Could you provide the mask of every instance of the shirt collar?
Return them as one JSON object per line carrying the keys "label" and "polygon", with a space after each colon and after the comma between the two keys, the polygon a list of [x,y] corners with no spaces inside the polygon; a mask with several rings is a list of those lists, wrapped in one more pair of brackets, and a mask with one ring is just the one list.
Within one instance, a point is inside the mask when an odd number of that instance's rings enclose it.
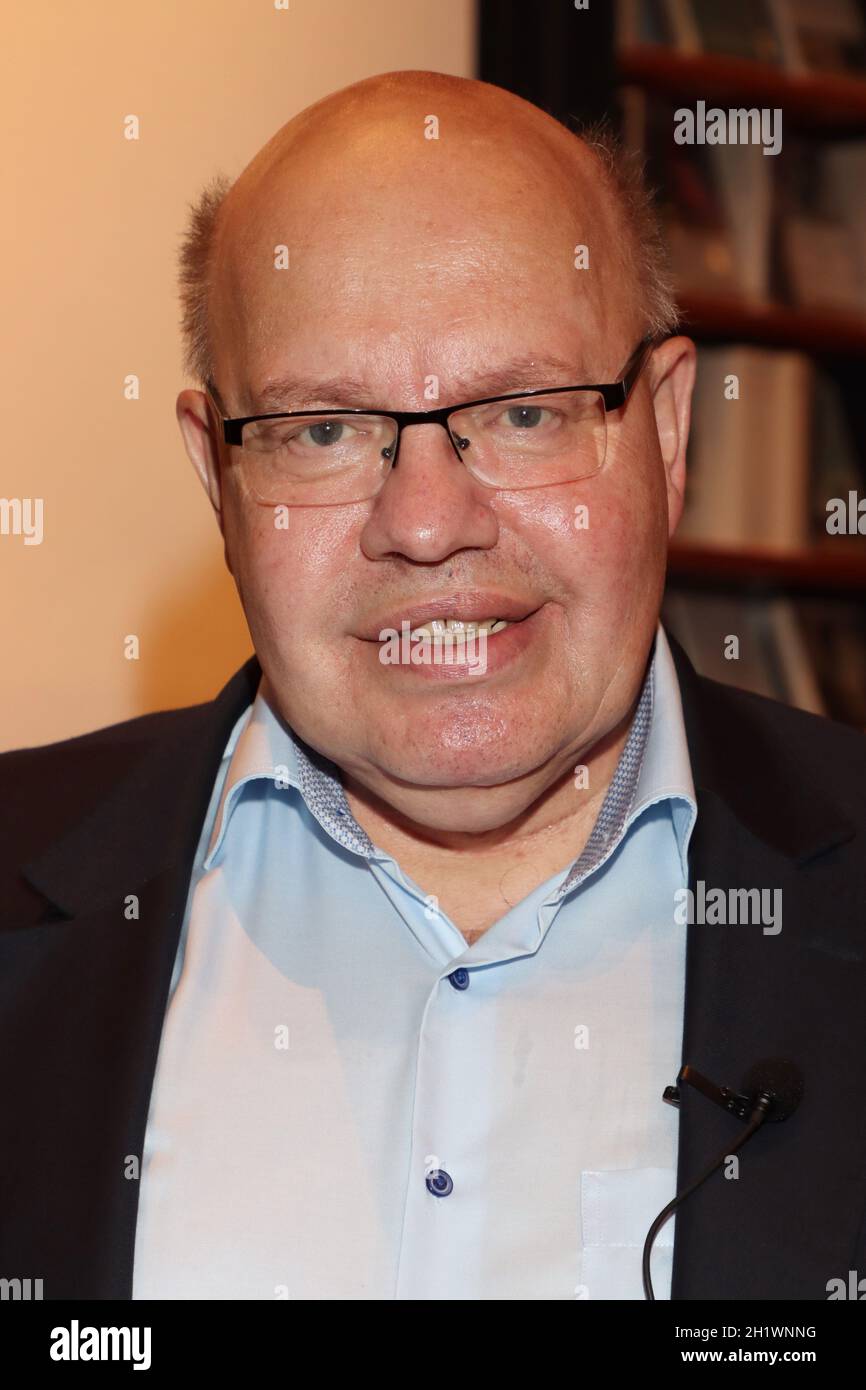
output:
{"label": "shirt collar", "polygon": [[223,844],[240,789],[255,779],[271,780],[278,791],[291,787],[299,791],[310,811],[329,834],[348,850],[369,857],[376,853],[375,847],[350,812],[336,766],[307,746],[278,714],[267,676],[263,674],[253,703],[241,717],[230,736],[225,755],[229,763],[203,867],[206,872]]}
{"label": "shirt collar", "polygon": [[657,627],[653,652],[625,746],[586,845],[554,894],[553,901],[575,888],[611,856],[637,818],[651,806],[664,800],[671,800],[673,826],[683,873],[687,873],[687,845],[698,812],[676,671],[667,639],[660,622]]}
{"label": "shirt collar", "polygon": [[680,797],[696,805],[696,797],[677,675],[670,647],[664,629],[658,624],[652,668],[654,694],[653,701],[653,715],[646,742],[641,766],[635,787],[631,814],[636,815],[650,805],[668,796]]}
{"label": "shirt collar", "polygon": [[[680,855],[685,864],[686,842],[694,820],[695,795],[675,668],[664,630],[658,624],[654,648],[629,735],[586,846],[564,879],[558,893],[569,891],[612,853],[631,823],[647,807],[663,799],[680,797],[691,804],[693,814],[674,817]],[[242,787],[255,779],[272,780],[276,789],[292,787],[299,791],[312,815],[339,845],[369,859],[378,851],[350,811],[336,766],[303,742],[276,712],[276,703],[263,674],[254,701],[237,721],[226,747],[222,765],[228,765],[202,869],[209,870],[222,846]]]}

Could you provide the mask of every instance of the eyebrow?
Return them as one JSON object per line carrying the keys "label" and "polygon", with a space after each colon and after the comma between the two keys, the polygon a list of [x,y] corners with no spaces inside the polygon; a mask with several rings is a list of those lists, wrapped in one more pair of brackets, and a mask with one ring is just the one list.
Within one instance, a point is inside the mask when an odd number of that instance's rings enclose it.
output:
{"label": "eyebrow", "polygon": [[[251,413],[296,409],[335,408],[361,406],[384,410],[399,408],[386,405],[374,395],[368,383],[352,377],[315,378],[291,374],[269,379],[249,396]],[[455,401],[479,399],[537,387],[578,384],[582,378],[575,361],[548,355],[544,357],[516,357],[499,366],[470,375],[450,375]],[[561,375],[564,379],[561,383],[554,378]]]}

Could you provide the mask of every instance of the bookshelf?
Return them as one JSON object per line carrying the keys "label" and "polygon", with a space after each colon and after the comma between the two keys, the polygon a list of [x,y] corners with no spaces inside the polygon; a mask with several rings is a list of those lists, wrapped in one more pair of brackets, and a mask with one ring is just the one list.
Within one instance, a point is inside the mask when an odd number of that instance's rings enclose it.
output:
{"label": "bookshelf", "polygon": [[[707,502],[698,526],[693,515],[671,547],[664,615],[700,670],[866,728],[866,535],[828,535],[822,500],[846,496],[845,485],[866,497],[866,0],[853,0],[848,34],[832,34],[839,7],[795,5],[789,0],[715,10],[694,0],[622,0],[578,12],[553,0],[537,3],[529,26],[520,0],[479,0],[479,76],[517,92],[569,125],[607,116],[629,145],[642,151],[663,217],[677,210],[677,193],[698,187],[702,169],[715,176],[714,199],[695,197],[695,206],[721,211],[718,243],[733,249],[727,273],[694,274],[711,255],[682,256],[677,291],[682,328],[698,345],[699,377],[710,372],[713,386],[732,370],[741,382],[739,404],[754,411],[731,430],[723,408],[706,409],[707,386],[696,394],[689,458],[692,498],[710,495],[715,475],[733,476],[745,522],[740,532],[719,484],[718,528]],[[781,110],[783,137],[781,153],[749,161],[749,154],[675,148],[673,112],[701,101],[708,107]],[[863,212],[856,229],[864,266],[862,292],[849,294],[835,255],[842,241],[822,208],[804,198],[813,169],[832,168],[836,150],[842,150],[835,176],[850,209]],[[666,225],[674,266],[695,225],[711,250],[716,227],[703,228],[687,207],[678,226]],[[733,673],[717,654],[728,632],[741,633],[746,658]],[[847,153],[862,150],[862,172],[840,175]],[[746,505],[763,485],[780,507]],[[757,399],[772,401],[771,426],[755,412]],[[837,40],[836,71],[829,71],[825,49]],[[784,688],[767,677],[770,668],[791,675]],[[818,248],[809,266],[809,234]],[[785,402],[792,411],[785,432]]]}
{"label": "bookshelf", "polygon": [[[743,633],[755,660],[745,663],[753,688],[866,728],[866,697],[857,699],[857,684],[866,685],[866,625],[857,618],[866,608],[866,536],[819,536],[813,495],[808,537],[786,545],[761,545],[752,534],[738,544],[718,542],[705,513],[699,538],[675,539],[670,551],[665,616],[706,674],[729,678],[716,654],[726,629]],[[785,66],[718,52],[683,51],[683,43],[636,43],[621,27],[614,48],[612,103],[619,103],[626,135],[635,143],[634,110],[641,112],[641,139],[650,127],[645,112],[657,103],[665,111],[703,101],[707,107],[780,109],[785,135],[810,141],[819,162],[830,142],[866,140],[866,71],[848,74],[790,70]],[[748,349],[778,363],[797,355],[833,378],[844,417],[852,414],[861,438],[865,421],[857,403],[861,373],[866,366],[866,300],[853,306],[816,302],[809,303],[774,265],[760,292],[745,293],[737,286],[712,287],[686,281],[677,287],[682,329],[698,343],[700,363],[712,359],[718,370],[748,370]],[[780,260],[786,207],[774,185],[768,206],[766,248],[768,260]],[[764,685],[759,657],[777,672],[788,662],[790,679],[783,688]],[[792,460],[789,487],[802,486],[803,464]],[[866,459],[860,451],[857,485],[866,492]],[[751,472],[756,478],[763,462],[759,437]],[[720,441],[713,471],[730,462]],[[826,433],[811,439],[812,456],[827,442]],[[815,456],[808,459],[808,475],[817,489]],[[732,447],[743,451],[745,432],[731,436]],[[789,392],[805,375],[788,372]],[[748,208],[751,187],[744,181],[741,203]],[[640,13],[632,3],[628,20],[640,24]],[[705,467],[712,451],[705,445],[699,456]],[[722,423],[726,412],[715,408],[714,424]],[[785,486],[776,463],[775,487]]]}

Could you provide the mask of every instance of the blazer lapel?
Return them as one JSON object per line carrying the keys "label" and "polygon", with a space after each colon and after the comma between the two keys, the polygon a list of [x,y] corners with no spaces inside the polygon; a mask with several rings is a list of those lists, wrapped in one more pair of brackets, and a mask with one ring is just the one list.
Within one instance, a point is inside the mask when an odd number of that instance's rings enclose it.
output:
{"label": "blazer lapel", "polygon": [[[672,1299],[825,1299],[830,1278],[848,1276],[863,1212],[866,1165],[866,1110],[861,1103],[866,1072],[863,947],[853,903],[844,901],[836,854],[855,832],[817,786],[809,787],[807,772],[787,743],[774,748],[770,710],[741,705],[742,716],[733,718],[724,689],[699,679],[681,649],[670,640],[680,681],[699,812],[689,853],[691,890],[754,888],[781,892],[781,931],[761,925],[696,922],[688,927],[682,1059],[719,1084],[739,1090],[750,1065],[767,1057],[783,1057],[799,1065],[806,1093],[794,1115],[780,1123],[766,1123],[738,1155],[738,1177],[717,1172],[676,1211]],[[742,1123],[687,1085],[681,1087],[678,1191],[686,1186],[742,1132]]]}
{"label": "blazer lapel", "polygon": [[[42,1278],[44,1298],[131,1298],[141,1156],[163,1020],[195,851],[224,745],[238,716],[254,697],[261,669],[252,657],[211,704],[148,717],[134,742],[135,725],[126,726],[117,744],[117,764],[126,770],[114,790],[88,817],[24,866],[21,872],[41,897],[38,920],[6,923],[0,935],[0,1058],[14,1059],[3,1068],[4,1110],[17,1118],[1,1139],[4,1206],[0,1216],[0,1267],[9,1277]],[[33,1249],[40,1251],[40,1268],[29,1268]]]}

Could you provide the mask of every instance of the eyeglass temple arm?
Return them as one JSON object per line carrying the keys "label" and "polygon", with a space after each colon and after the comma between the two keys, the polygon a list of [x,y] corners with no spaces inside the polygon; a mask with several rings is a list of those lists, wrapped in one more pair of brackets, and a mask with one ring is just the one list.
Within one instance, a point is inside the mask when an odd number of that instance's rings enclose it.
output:
{"label": "eyeglass temple arm", "polygon": [[210,397],[217,409],[221,417],[227,418],[227,413],[216,384],[209,378],[204,383],[205,391]]}
{"label": "eyeglass temple arm", "polygon": [[649,334],[642,339],[629,359],[622,371],[621,378],[627,395],[633,386],[644,366],[652,349],[656,344],[658,340],[655,334]]}

